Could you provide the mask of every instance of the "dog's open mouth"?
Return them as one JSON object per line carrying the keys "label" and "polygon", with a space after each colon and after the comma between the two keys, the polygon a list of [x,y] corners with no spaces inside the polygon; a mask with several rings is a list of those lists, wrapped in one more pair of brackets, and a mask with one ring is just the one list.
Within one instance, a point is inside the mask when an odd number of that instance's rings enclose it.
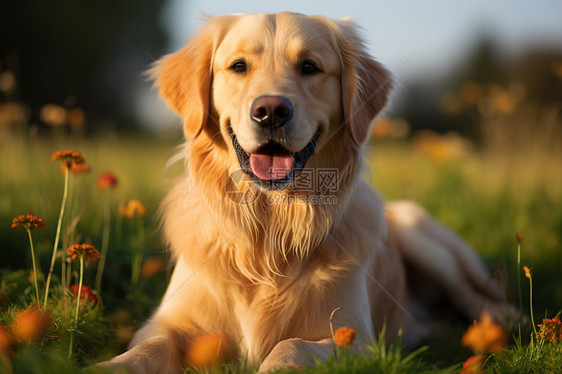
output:
{"label": "dog's open mouth", "polygon": [[321,133],[319,128],[315,133],[309,142],[302,150],[293,153],[288,150],[282,145],[276,142],[271,141],[263,145],[256,151],[252,153],[247,153],[240,145],[237,140],[236,135],[232,132],[232,142],[241,168],[244,172],[252,177],[252,180],[268,190],[281,190],[286,188],[302,170],[305,166],[309,158],[314,155],[317,143]]}

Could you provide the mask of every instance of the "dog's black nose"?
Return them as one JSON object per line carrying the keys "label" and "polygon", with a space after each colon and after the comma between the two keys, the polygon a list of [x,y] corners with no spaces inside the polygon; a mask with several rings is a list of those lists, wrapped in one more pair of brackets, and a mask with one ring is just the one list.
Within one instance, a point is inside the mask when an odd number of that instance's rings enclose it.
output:
{"label": "dog's black nose", "polygon": [[284,125],[293,118],[294,111],[292,103],[285,96],[260,96],[253,101],[251,108],[251,118],[262,127],[280,127]]}

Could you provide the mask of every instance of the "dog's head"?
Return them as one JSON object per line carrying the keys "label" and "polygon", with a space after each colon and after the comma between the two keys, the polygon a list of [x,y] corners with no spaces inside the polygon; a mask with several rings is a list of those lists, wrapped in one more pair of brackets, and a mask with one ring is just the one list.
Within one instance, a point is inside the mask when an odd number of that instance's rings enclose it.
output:
{"label": "dog's head", "polygon": [[213,17],[183,49],[165,57],[156,64],[153,73],[162,98],[183,118],[185,138],[194,141],[201,137],[217,145],[215,152],[225,152],[221,159],[226,169],[240,168],[256,183],[267,189],[282,190],[288,188],[304,167],[330,167],[339,165],[334,143],[343,144],[357,152],[368,138],[370,122],[386,104],[391,82],[388,72],[368,55],[353,23],[347,20],[334,20],[291,13],[262,14],[238,15]]}

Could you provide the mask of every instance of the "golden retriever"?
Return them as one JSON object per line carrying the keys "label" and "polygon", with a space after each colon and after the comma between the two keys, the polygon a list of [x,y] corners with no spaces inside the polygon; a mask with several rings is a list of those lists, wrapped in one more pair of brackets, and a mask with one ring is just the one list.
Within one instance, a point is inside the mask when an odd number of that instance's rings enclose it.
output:
{"label": "golden retriever", "polygon": [[388,340],[393,338],[401,326],[412,327],[415,321],[408,300],[406,264],[442,292],[471,319],[477,318],[483,306],[499,317],[502,306],[502,289],[490,276],[477,257],[460,239],[430,218],[419,206],[409,202],[393,202],[385,206],[375,190],[361,178],[364,146],[367,141],[372,120],[384,107],[393,84],[389,72],[369,56],[353,22],[291,13],[268,14],[213,16],[185,47],[157,62],[152,72],[161,96],[184,121],[186,171],[163,201],[163,234],[176,260],[171,282],[158,310],[136,334],[127,352],[100,366],[115,368],[122,365],[134,373],[178,373],[185,364],[184,355],[195,337],[218,333],[252,365],[260,365],[260,372],[292,365],[308,365],[313,356],[326,360],[334,351],[329,322],[330,313],[337,307],[343,308],[334,318],[334,327],[349,326],[358,331],[357,347],[374,339],[385,323]]}

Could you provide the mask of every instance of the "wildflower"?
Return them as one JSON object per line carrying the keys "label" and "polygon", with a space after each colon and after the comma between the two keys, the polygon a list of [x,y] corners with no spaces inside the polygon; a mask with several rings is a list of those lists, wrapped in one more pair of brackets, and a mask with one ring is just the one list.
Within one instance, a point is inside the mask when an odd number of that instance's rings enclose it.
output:
{"label": "wildflower", "polygon": [[111,187],[115,187],[118,183],[118,182],[117,178],[113,174],[109,172],[105,172],[99,176],[97,183],[98,183],[98,188],[101,189],[105,189]]}
{"label": "wildflower", "polygon": [[166,263],[164,259],[158,256],[154,256],[146,259],[143,263],[140,271],[140,275],[141,279],[149,279],[151,278],[165,267]]}
{"label": "wildflower", "polygon": [[[79,174],[86,173],[90,171],[90,167],[88,164],[84,163],[79,164],[73,163],[72,162],[70,169],[70,173],[75,174]],[[62,163],[61,166],[62,171],[65,171],[65,167]]]}
{"label": "wildflower", "polygon": [[26,230],[30,230],[36,228],[46,228],[45,224],[43,222],[43,218],[39,218],[30,213],[29,213],[25,216],[21,215],[12,219],[12,223],[11,228],[15,228],[21,226],[23,226]]}
{"label": "wildflower", "polygon": [[77,166],[80,165],[84,165],[85,161],[82,155],[78,152],[70,150],[61,151],[57,150],[53,154],[50,161],[55,161],[59,160],[62,161],[62,167],[66,172],[67,168],[71,173],[77,173],[84,172],[89,170],[89,166]]}
{"label": "wildflower", "polygon": [[1,326],[0,327],[0,357],[3,355],[7,354],[10,350],[13,344],[12,338],[8,330]]}
{"label": "wildflower", "polygon": [[100,254],[98,250],[93,246],[89,244],[80,244],[76,243],[67,249],[67,253],[73,260],[80,256],[84,255],[86,260],[90,262],[96,262],[99,260]]}
{"label": "wildflower", "polygon": [[480,354],[488,351],[496,353],[500,353],[507,342],[508,336],[507,332],[500,326],[494,323],[489,313],[485,312],[481,315],[480,321],[476,322],[471,326],[467,330],[464,334],[461,341],[461,345],[469,348],[474,352]]}
{"label": "wildflower", "polygon": [[476,374],[485,373],[482,369],[483,363],[485,359],[485,355],[475,355],[477,356],[472,356],[467,359],[463,364],[461,374]]}
{"label": "wildflower", "polygon": [[207,368],[220,363],[224,361],[228,352],[228,348],[222,335],[218,334],[211,334],[207,335],[203,335],[195,338],[189,347],[185,359],[190,364],[202,368]]}
{"label": "wildflower", "polygon": [[[89,244],[80,244],[76,243],[67,249],[67,254],[73,259],[79,258],[80,267],[79,278],[79,283],[76,289],[77,292],[76,297],[76,305],[74,321],[74,329],[76,329],[78,325],[78,321],[80,304],[82,298],[81,293],[83,289],[84,261],[85,260],[92,262],[97,262],[100,257],[99,251],[93,246]],[[74,330],[71,330],[68,358],[72,356],[74,337]]]}
{"label": "wildflower", "polygon": [[21,311],[14,320],[11,327],[14,336],[19,342],[28,343],[42,336],[48,329],[50,325],[50,316],[48,312],[38,307],[32,307],[28,309]]}
{"label": "wildflower", "polygon": [[518,233],[516,233],[516,239],[518,243],[521,243],[523,241],[523,237]]}
{"label": "wildflower", "polygon": [[126,218],[131,218],[137,216],[139,217],[144,215],[146,213],[146,209],[139,200],[135,199],[131,199],[126,205],[120,205],[119,212],[120,215]]}
{"label": "wildflower", "polygon": [[349,345],[354,341],[355,337],[355,330],[351,328],[345,326],[336,330],[334,334],[334,340],[336,344],[340,347],[345,347]]}
{"label": "wildflower", "polygon": [[[83,285],[81,288],[80,294],[80,298],[83,299],[87,299],[93,302],[97,302],[97,298],[94,292],[90,287]],[[70,286],[70,288],[75,297],[78,297],[79,292],[79,285],[75,284]]]}
{"label": "wildflower", "polygon": [[25,216],[21,215],[17,217],[12,219],[11,229],[19,226],[23,226],[27,232],[29,240],[32,259],[33,269],[33,276],[36,294],[37,301],[39,301],[39,292],[37,280],[37,268],[35,259],[33,242],[31,233],[31,229],[38,228],[44,228],[46,227],[43,222],[43,218],[39,218],[35,216],[30,212]]}
{"label": "wildflower", "polygon": [[531,273],[532,268],[530,268],[524,265],[523,268],[523,269],[525,273],[525,277],[529,278],[530,280],[532,273],[532,271]]}
{"label": "wildflower", "polygon": [[562,322],[559,316],[551,319],[543,319],[543,323],[538,325],[540,330],[537,334],[537,338],[542,340],[551,342],[562,341]]}

